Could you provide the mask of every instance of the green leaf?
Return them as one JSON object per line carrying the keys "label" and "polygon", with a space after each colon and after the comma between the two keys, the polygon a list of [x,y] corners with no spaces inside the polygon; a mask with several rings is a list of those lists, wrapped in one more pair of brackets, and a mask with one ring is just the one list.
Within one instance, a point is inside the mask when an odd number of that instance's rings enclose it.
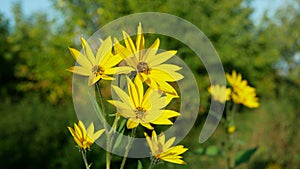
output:
{"label": "green leaf", "polygon": [[106,123],[106,122],[101,109],[98,103],[94,97],[89,93],[88,94],[90,99],[93,105],[93,109],[94,108],[96,112],[98,117],[102,123]]}
{"label": "green leaf", "polygon": [[202,155],[214,156],[219,154],[220,151],[217,146],[209,146],[207,147],[201,147],[193,151],[195,154]]}
{"label": "green leaf", "polygon": [[210,146],[206,148],[205,151],[205,155],[213,156],[219,154],[219,150],[217,146]]}
{"label": "green leaf", "polygon": [[118,133],[120,133],[117,138],[113,147],[113,149],[115,149],[119,146],[122,141],[125,129],[124,129],[120,132]]}
{"label": "green leaf", "polygon": [[205,148],[201,148],[203,147],[199,148],[193,151],[195,153],[200,155],[204,155],[205,153]]}
{"label": "green leaf", "polygon": [[119,132],[123,129],[125,125],[127,120],[126,119],[122,119],[118,128],[118,132]]}
{"label": "green leaf", "polygon": [[142,169],[143,167],[142,166],[142,162],[139,160],[138,159],[138,164],[137,169]]}
{"label": "green leaf", "polygon": [[251,149],[239,151],[235,156],[235,166],[237,166],[248,161],[249,161],[253,154],[257,151],[258,147],[256,147]]}

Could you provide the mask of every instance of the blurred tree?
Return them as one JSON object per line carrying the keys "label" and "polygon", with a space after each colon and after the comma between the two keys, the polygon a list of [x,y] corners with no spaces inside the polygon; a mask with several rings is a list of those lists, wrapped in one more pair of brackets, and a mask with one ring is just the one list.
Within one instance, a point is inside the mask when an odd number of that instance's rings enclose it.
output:
{"label": "blurred tree", "polygon": [[[71,76],[63,69],[68,67],[71,63],[72,59],[69,55],[67,48],[72,43],[71,39],[55,25],[55,20],[49,20],[45,14],[41,13],[36,13],[27,18],[22,14],[21,4],[16,3],[13,7],[13,11],[15,18],[15,26],[8,38],[9,43],[11,46],[10,54],[13,58],[16,64],[15,75],[18,79],[17,90],[23,92],[34,91],[40,93],[40,97],[44,98],[53,103],[56,103],[71,94],[70,86]],[[54,28],[59,31],[53,31]]]}
{"label": "blurred tree", "polygon": [[12,82],[15,81],[14,75],[13,71],[14,71],[15,62],[13,61],[12,56],[9,52],[10,48],[10,46],[8,42],[9,30],[9,23],[7,19],[0,13],[0,62],[2,66],[1,65],[0,76],[0,94],[3,95],[12,94],[14,90],[15,92]]}

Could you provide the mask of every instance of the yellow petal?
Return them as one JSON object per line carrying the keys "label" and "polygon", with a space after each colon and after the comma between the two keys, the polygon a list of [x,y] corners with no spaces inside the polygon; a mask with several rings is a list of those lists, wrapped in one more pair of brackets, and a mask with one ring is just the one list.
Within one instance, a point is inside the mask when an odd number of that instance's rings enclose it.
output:
{"label": "yellow petal", "polygon": [[112,104],[117,107],[118,110],[123,117],[127,118],[131,117],[135,117],[135,113],[134,113],[132,108],[131,107],[131,106],[119,101],[115,100],[106,100],[111,104]]}
{"label": "yellow petal", "polygon": [[84,136],[84,134],[82,130],[79,126],[76,125],[78,124],[74,124],[75,134],[76,132],[77,138],[83,138]]}
{"label": "yellow petal", "polygon": [[100,80],[101,76],[99,75],[97,76],[93,74],[89,76],[88,85],[90,86],[94,84],[98,81]]}
{"label": "yellow petal", "polygon": [[148,134],[144,132],[144,134],[146,138],[146,140],[150,149],[153,155],[155,152],[153,146],[154,146],[152,142],[152,139],[147,135]]}
{"label": "yellow petal", "polygon": [[82,121],[79,121],[78,124],[79,129],[80,129],[83,136],[83,138],[87,139],[86,138],[86,136],[87,132],[85,127]]}
{"label": "yellow petal", "polygon": [[96,56],[95,64],[97,65],[101,65],[100,63],[104,61],[102,60],[106,57],[104,56],[109,56],[110,52],[111,54],[112,46],[112,41],[110,36],[103,41],[102,42],[99,48],[98,49]]}
{"label": "yellow petal", "polygon": [[86,56],[91,63],[95,65],[95,57],[89,45],[86,40],[82,37],[81,38],[82,46],[84,50]]}
{"label": "yellow petal", "polygon": [[93,122],[91,122],[87,129],[87,135],[90,137],[92,137],[94,133],[94,126]]}
{"label": "yellow petal", "polygon": [[179,73],[172,71],[170,71],[166,69],[160,69],[156,67],[155,67],[151,69],[151,77],[155,80],[160,80],[160,81],[162,80],[170,82],[173,82],[183,79],[183,76]]}
{"label": "yellow petal", "polygon": [[[126,77],[128,86],[128,90],[131,101],[134,105],[135,109],[136,108],[140,106],[140,98],[141,100],[139,93],[138,95],[138,90],[142,90],[143,92],[143,87],[142,85],[140,86],[136,86],[136,84],[132,83],[131,79],[128,77]],[[142,88],[140,89],[138,89],[138,87]]]}
{"label": "yellow petal", "polygon": [[148,57],[146,61],[150,67],[156,66],[166,61],[172,57],[178,52],[174,50],[170,50],[172,51],[168,51],[160,53],[152,57]]}
{"label": "yellow petal", "polygon": [[150,130],[151,130],[155,129],[149,124],[151,123],[142,123],[140,124]]}
{"label": "yellow petal", "polygon": [[101,67],[108,68],[115,66],[123,60],[123,57],[122,59],[121,55],[118,54],[116,55],[109,54],[109,55],[104,56],[107,58],[105,63],[104,60],[100,65]]}
{"label": "yellow petal", "polygon": [[123,90],[116,86],[112,85],[113,90],[114,90],[117,95],[121,100],[121,101],[131,107],[131,109],[135,109],[134,105],[133,107],[134,104],[130,102],[130,98],[129,97]]}
{"label": "yellow petal", "polygon": [[106,80],[114,80],[115,78],[108,76],[104,74],[100,76],[101,79]]}
{"label": "yellow petal", "polygon": [[92,138],[95,142],[105,131],[105,129],[100,129],[102,130],[99,130],[95,133],[94,133]]}
{"label": "yellow petal", "polygon": [[71,72],[75,74],[78,74],[84,76],[90,76],[92,72],[80,66],[73,66],[73,67],[66,69],[66,70]]}
{"label": "yellow petal", "polygon": [[160,133],[158,136],[158,142],[160,142],[163,146],[165,142],[165,137],[164,133]]}
{"label": "yellow petal", "polygon": [[125,60],[127,64],[133,67],[137,67],[136,66],[138,63],[134,55],[134,53],[133,55],[130,51],[120,44],[119,43],[115,38],[115,43],[114,47],[116,48],[114,48],[116,52],[117,53]]}
{"label": "yellow petal", "polygon": [[134,44],[130,36],[124,31],[122,31],[123,33],[123,35],[126,47],[132,54],[136,52],[136,49]]}
{"label": "yellow petal", "polygon": [[164,91],[162,92],[166,93],[167,97],[167,103],[169,103],[169,101],[170,101],[174,98],[179,98],[179,97],[175,89],[168,83],[164,81],[156,81],[156,82],[158,85],[159,90]]}
{"label": "yellow petal", "polygon": [[170,157],[166,157],[164,158],[160,158],[163,160],[171,163],[180,164],[186,164],[184,161],[178,158]]}
{"label": "yellow petal", "polygon": [[127,124],[128,125],[126,125],[128,129],[132,129],[137,127],[139,123],[136,122],[132,120],[128,119]]}
{"label": "yellow petal", "polygon": [[76,61],[78,63],[83,67],[87,69],[92,70],[92,63],[85,57],[87,56],[85,56],[77,50],[73,48],[69,48],[69,50],[73,57]]}
{"label": "yellow petal", "polygon": [[137,34],[136,43],[136,50],[139,51],[144,49],[144,36],[143,36],[141,23],[139,23]]}
{"label": "yellow petal", "polygon": [[162,64],[155,66],[155,68],[168,72],[170,74],[172,74],[172,72],[175,72],[182,69],[182,67],[176,65],[170,64]]}
{"label": "yellow petal", "polygon": [[141,59],[141,61],[147,62],[148,64],[147,59],[148,61],[150,57],[154,57],[158,49],[160,42],[159,38],[157,38],[155,42],[151,45]]}
{"label": "yellow petal", "polygon": [[75,137],[75,132],[73,128],[69,127],[67,127],[73,137]]}
{"label": "yellow petal", "polygon": [[172,146],[173,142],[174,143],[176,138],[174,137],[171,138],[165,143],[164,148],[168,149],[168,148]]}
{"label": "yellow petal", "polygon": [[131,67],[127,66],[120,66],[122,67],[117,67],[105,69],[104,73],[107,74],[111,75],[112,74],[128,74],[132,72],[133,71],[135,70]]}

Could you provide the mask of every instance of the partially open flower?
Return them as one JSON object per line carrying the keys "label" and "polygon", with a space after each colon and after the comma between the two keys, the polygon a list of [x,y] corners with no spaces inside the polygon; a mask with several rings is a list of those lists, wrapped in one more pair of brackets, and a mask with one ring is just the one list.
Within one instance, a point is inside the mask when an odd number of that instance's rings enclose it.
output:
{"label": "partially open flower", "polygon": [[151,151],[151,153],[154,157],[154,158],[169,162],[179,164],[185,164],[185,163],[182,159],[181,153],[182,154],[188,150],[188,148],[184,148],[184,146],[183,145],[179,145],[172,147],[171,147],[175,140],[175,137],[173,137],[167,141],[165,143],[165,137],[164,133],[162,133],[157,136],[155,131],[153,130],[151,139],[145,132],[146,139]]}
{"label": "partially open flower", "polygon": [[82,121],[79,121],[78,124],[74,123],[74,129],[70,127],[68,127],[69,130],[74,139],[74,140],[80,148],[84,150],[90,148],[91,145],[102,135],[105,130],[103,129],[99,130],[95,132],[94,131],[94,124],[92,123],[91,122],[87,129],[87,131]]}

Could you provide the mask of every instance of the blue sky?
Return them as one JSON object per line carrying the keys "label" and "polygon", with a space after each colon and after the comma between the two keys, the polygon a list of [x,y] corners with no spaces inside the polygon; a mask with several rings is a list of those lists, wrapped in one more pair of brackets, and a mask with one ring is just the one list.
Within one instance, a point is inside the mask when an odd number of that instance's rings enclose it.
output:
{"label": "blue sky", "polygon": [[[13,17],[11,9],[12,9],[12,3],[20,1],[22,4],[24,14],[28,16],[34,12],[38,11],[42,11],[47,12],[50,16],[55,14],[54,13],[52,9],[51,11],[51,1],[49,0],[1,0],[0,3],[0,12],[6,16],[7,18],[11,18]],[[269,11],[270,16],[274,13],[274,9],[278,8],[284,4],[284,0],[253,0],[252,5],[255,9],[255,11],[253,15],[252,14],[252,18],[255,21],[259,20],[260,18],[263,14],[266,9],[270,10]]]}

